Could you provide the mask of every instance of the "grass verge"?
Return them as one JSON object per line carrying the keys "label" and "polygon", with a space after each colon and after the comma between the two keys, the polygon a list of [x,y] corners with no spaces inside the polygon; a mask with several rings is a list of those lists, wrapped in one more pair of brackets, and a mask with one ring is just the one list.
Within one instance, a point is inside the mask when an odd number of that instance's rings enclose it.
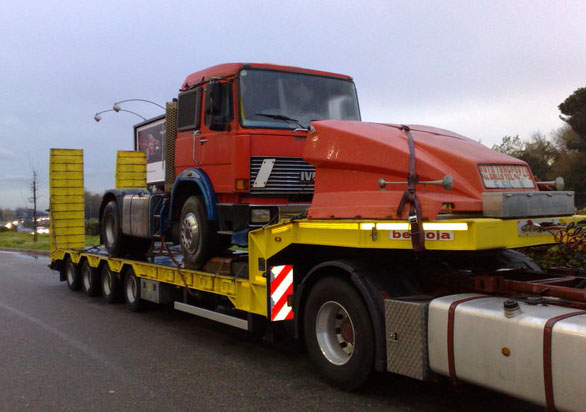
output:
{"label": "grass verge", "polygon": [[[9,231],[7,232],[0,232],[0,247],[8,248],[21,249],[44,250],[49,250],[49,234],[38,234],[38,240],[35,244],[32,234],[28,233],[16,232]],[[99,236],[92,236],[86,235],[86,246],[94,246],[99,244]]]}

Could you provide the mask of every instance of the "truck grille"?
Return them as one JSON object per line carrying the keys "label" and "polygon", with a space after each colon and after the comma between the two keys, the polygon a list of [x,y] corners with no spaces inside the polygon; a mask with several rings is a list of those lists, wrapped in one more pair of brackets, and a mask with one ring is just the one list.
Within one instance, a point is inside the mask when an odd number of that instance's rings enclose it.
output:
{"label": "truck grille", "polygon": [[[278,194],[301,193],[313,193],[314,189],[315,168],[300,158],[290,157],[251,157],[250,170],[251,194]],[[265,159],[276,159],[268,179],[264,187],[254,187],[254,183]]]}

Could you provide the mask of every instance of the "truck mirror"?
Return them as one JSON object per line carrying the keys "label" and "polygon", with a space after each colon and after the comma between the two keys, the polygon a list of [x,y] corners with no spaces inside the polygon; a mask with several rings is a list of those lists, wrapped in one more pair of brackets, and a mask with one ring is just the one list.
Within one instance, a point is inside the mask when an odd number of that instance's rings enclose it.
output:
{"label": "truck mirror", "polygon": [[228,130],[229,126],[229,122],[233,119],[231,88],[231,83],[221,83],[216,80],[211,80],[206,89],[206,98],[205,123],[209,126],[210,130]]}
{"label": "truck mirror", "polygon": [[222,95],[222,85],[217,81],[210,81],[206,91],[208,104],[208,109],[211,115],[217,114],[221,111]]}

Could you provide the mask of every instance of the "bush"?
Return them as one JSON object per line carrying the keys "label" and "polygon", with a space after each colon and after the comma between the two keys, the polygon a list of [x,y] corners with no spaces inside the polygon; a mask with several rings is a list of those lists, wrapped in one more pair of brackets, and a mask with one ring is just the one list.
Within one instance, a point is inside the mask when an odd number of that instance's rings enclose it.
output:
{"label": "bush", "polygon": [[548,269],[554,267],[569,267],[582,268],[586,269],[586,251],[577,251],[564,245],[555,245],[553,246],[538,246],[526,248],[521,251],[530,257],[539,265],[544,269]]}
{"label": "bush", "polygon": [[[553,246],[549,245],[531,247],[522,249],[521,252],[522,252],[530,257],[545,270],[553,267],[573,267],[586,269],[586,250],[580,251],[575,250],[565,245],[559,244]],[[586,209],[581,209],[575,213],[579,215],[586,215]]]}
{"label": "bush", "polygon": [[86,220],[85,227],[85,231],[86,235],[96,236],[100,234],[100,228],[98,219],[94,218],[93,218]]}

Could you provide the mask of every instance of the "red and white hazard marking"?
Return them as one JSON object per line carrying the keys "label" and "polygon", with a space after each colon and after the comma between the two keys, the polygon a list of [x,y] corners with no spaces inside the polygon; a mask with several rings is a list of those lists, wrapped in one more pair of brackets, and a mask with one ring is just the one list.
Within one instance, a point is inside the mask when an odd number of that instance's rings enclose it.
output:
{"label": "red and white hazard marking", "polygon": [[293,265],[283,265],[279,266],[271,267],[270,272],[270,287],[271,309],[271,321],[278,321],[288,319],[293,319],[294,316],[292,307],[287,304],[287,297],[293,293]]}

